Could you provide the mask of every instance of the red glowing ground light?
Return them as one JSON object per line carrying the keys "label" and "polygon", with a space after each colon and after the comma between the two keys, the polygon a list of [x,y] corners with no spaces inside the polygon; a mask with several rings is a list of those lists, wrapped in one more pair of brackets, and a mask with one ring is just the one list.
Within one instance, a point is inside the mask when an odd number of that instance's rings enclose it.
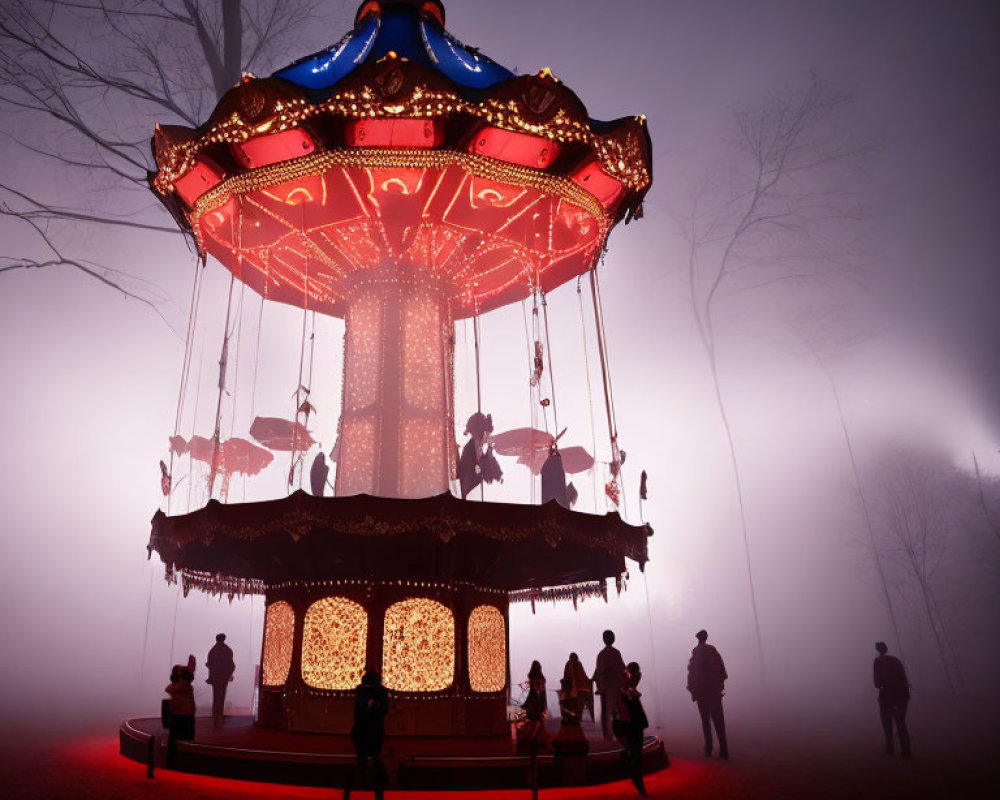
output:
{"label": "red glowing ground light", "polygon": [[[301,798],[331,800],[331,788],[267,784],[189,774],[158,769],[153,780],[147,778],[144,766],[119,755],[117,738],[101,734],[77,739],[66,745],[55,759],[56,763],[32,770],[32,776],[13,782],[17,793],[9,797],[121,798],[197,798],[255,800],[259,798]],[[668,769],[646,776],[645,781],[650,797],[675,799],[712,781],[710,773],[719,766],[711,762],[699,762],[673,758]],[[541,793],[547,800],[593,800],[597,798],[636,798],[636,790],[627,780],[602,785],[571,788],[544,788]],[[410,800],[523,800],[527,795],[526,789],[447,792],[435,791],[388,791],[387,796]],[[354,791],[351,797],[370,798],[372,792]]]}

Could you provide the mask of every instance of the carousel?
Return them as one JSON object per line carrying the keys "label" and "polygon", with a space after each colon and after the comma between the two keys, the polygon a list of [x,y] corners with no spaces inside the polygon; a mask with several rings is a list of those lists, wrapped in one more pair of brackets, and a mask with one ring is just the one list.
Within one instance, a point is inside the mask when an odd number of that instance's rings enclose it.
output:
{"label": "carousel", "polygon": [[[304,354],[308,318],[323,314],[343,320],[342,393],[334,447],[320,450],[310,426],[317,399],[301,368],[292,415],[254,418],[245,437],[226,436],[217,411],[214,430],[186,437],[176,429],[161,467],[165,508],[155,513],[148,547],[184,591],[264,596],[265,610],[255,715],[242,726],[181,748],[178,769],[308,783],[319,762],[349,756],[354,690],[367,664],[377,667],[392,699],[385,727],[403,763],[394,779],[398,787],[521,785],[510,733],[509,603],[607,596],[609,580],[620,592],[630,561],[644,567],[650,526],[628,524],[618,512],[623,457],[614,421],[597,272],[613,225],[637,217],[652,178],[650,141],[643,116],[593,121],[578,97],[548,70],[518,76],[448,34],[439,1],[368,0],[358,8],[353,29],[333,46],[262,79],[248,75],[227,93],[201,127],[158,126],[152,142],[157,167],[149,186],[194,240],[201,259],[211,258],[264,300],[302,310]],[[610,456],[601,464],[587,448],[563,444],[555,397],[546,296],[571,280],[590,286]],[[524,307],[532,417],[528,426],[497,432],[482,403],[478,331],[482,315],[518,302]],[[286,496],[254,502],[229,502],[230,480],[265,473],[277,458],[288,464]],[[470,325],[475,341],[475,408],[456,410],[456,325]],[[482,487],[501,480],[503,456],[531,472],[532,504],[483,502]],[[556,752],[543,783],[594,783],[620,776],[593,746],[593,765],[566,770]],[[207,503],[177,514],[175,472],[186,461],[191,484],[199,461]],[[607,513],[576,512],[572,475],[601,472],[599,492]],[[147,760],[141,720],[122,725],[122,753]],[[230,307],[220,356],[219,409],[226,383]],[[665,766],[662,744],[653,740],[646,768]],[[439,764],[451,754],[462,763],[450,772]],[[438,761],[438,771],[417,769],[421,758]],[[497,778],[507,757],[512,778]]]}

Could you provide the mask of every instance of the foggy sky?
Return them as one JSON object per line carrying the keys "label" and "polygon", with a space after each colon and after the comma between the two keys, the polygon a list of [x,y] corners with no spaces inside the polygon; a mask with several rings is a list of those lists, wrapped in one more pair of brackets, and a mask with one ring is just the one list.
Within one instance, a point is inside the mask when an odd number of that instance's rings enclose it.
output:
{"label": "foggy sky", "polygon": [[[861,276],[835,293],[874,334],[832,363],[861,452],[871,453],[892,439],[933,444],[967,465],[973,451],[989,475],[1000,475],[1000,272],[1000,92],[1000,8],[989,2],[554,2],[455,0],[447,5],[449,31],[519,73],[549,67],[602,119],[646,113],[654,146],[654,184],[641,221],[614,231],[602,279],[630,521],[639,522],[636,491],[639,470],[650,472],[650,499],[642,511],[655,530],[645,577],[634,568],[622,599],[511,613],[511,671],[516,682],[536,657],[554,682],[570,649],[592,667],[602,628],[615,627],[626,659],[638,658],[654,691],[654,723],[686,713],[683,672],[696,629],[709,628],[733,675],[729,703],[746,702],[759,677],[729,460],[687,294],[684,244],[673,224],[699,178],[724,151],[728,115],[740,103],[752,105],[771,89],[804,84],[813,69],[833,88],[854,93],[845,126],[875,150],[857,188],[869,224]],[[0,274],[0,418],[5,422],[0,459],[0,633],[13,675],[0,695],[0,715],[17,715],[37,703],[153,714],[170,665],[193,651],[202,663],[216,631],[227,630],[239,664],[233,700],[245,704],[259,647],[262,601],[232,603],[165,586],[159,560],[145,561],[149,519],[160,504],[157,463],[173,430],[193,260],[179,236],[64,229],[93,260],[155,284],[166,298],[159,315],[66,268]],[[771,682],[809,696],[820,670],[829,685],[872,714],[868,683],[873,641],[887,636],[849,492],[841,435],[825,378],[789,337],[787,321],[802,305],[793,292],[728,294],[721,300],[720,370],[743,465],[761,622]],[[525,347],[518,306],[484,318],[484,398],[500,430],[528,424]],[[572,283],[551,294],[557,380],[573,444],[590,442],[577,297]],[[269,306],[265,310],[255,413],[280,415],[295,387],[301,315]],[[63,172],[3,139],[0,175],[56,202],[65,194],[142,209],[144,219],[166,221],[148,194],[109,199],[81,173]],[[197,433],[208,436],[227,281],[223,267],[209,261],[195,361],[202,391],[186,399]],[[339,401],[341,322],[321,319],[317,333],[316,438],[331,446]],[[297,48],[272,69],[335,42],[349,25],[355,4],[330,3]],[[469,353],[458,330],[459,429],[470,409]],[[247,291],[241,369],[247,380],[259,301]],[[526,481],[507,460],[508,481],[486,499],[526,501]],[[4,253],[18,254],[32,247],[23,227],[1,220]],[[244,435],[252,405],[244,382],[235,397],[234,435]],[[281,474],[247,485],[249,494],[281,487]],[[917,675],[926,691],[938,691],[940,679],[930,668]],[[796,642],[795,669],[781,676],[790,642]],[[79,692],[79,675],[89,675],[86,697]]]}

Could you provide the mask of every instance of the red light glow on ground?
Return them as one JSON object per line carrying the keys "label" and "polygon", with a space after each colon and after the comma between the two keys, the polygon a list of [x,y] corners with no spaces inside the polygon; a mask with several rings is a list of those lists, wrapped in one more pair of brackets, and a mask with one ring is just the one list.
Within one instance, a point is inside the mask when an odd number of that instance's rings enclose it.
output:
{"label": "red light glow on ground", "polygon": [[[52,796],[90,798],[122,796],[152,798],[238,798],[249,800],[260,798],[331,798],[331,788],[307,787],[258,783],[174,772],[158,768],[153,780],[146,779],[144,766],[120,756],[116,737],[102,734],[75,740],[63,747],[43,777],[37,776],[34,791],[42,794],[16,794],[11,797]],[[677,797],[679,793],[705,783],[713,764],[673,759],[671,768],[647,777],[646,784],[651,797]],[[635,789],[627,780],[587,787],[542,789],[542,796],[556,800],[607,798],[632,798],[638,796]],[[411,800],[433,800],[440,797],[449,800],[523,800],[527,793],[524,789],[505,790],[446,792],[434,791],[387,792]],[[371,792],[354,791],[352,797],[367,798],[372,796]],[[20,788],[15,781],[14,790]]]}

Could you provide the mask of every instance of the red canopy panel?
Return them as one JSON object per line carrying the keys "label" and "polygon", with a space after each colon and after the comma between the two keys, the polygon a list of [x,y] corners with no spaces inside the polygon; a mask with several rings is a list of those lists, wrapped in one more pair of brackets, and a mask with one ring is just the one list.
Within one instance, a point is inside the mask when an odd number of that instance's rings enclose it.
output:
{"label": "red canopy panel", "polygon": [[203,246],[242,281],[266,298],[342,317],[344,310],[344,295],[353,275],[392,263],[417,268],[446,286],[456,319],[480,312],[528,297],[535,279],[546,291],[592,268],[603,246],[609,223],[592,198],[569,181],[514,168],[492,176],[481,158],[471,154],[416,151],[392,151],[391,166],[377,167],[362,165],[387,159],[333,151],[285,167],[277,166],[223,182],[198,202],[195,225]]}
{"label": "red canopy panel", "polygon": [[620,576],[625,570],[625,557],[645,565],[651,527],[627,525],[616,513],[599,516],[570,511],[553,502],[542,506],[467,502],[446,494],[417,501],[367,497],[319,498],[300,491],[278,501],[225,505],[212,500],[204,508],[186,515],[169,517],[159,511],[153,518],[149,552],[156,551],[171,571],[184,570],[217,575],[222,579],[254,579],[268,583],[292,580],[324,580],[347,579],[458,581],[509,591],[527,588],[566,585]]}

